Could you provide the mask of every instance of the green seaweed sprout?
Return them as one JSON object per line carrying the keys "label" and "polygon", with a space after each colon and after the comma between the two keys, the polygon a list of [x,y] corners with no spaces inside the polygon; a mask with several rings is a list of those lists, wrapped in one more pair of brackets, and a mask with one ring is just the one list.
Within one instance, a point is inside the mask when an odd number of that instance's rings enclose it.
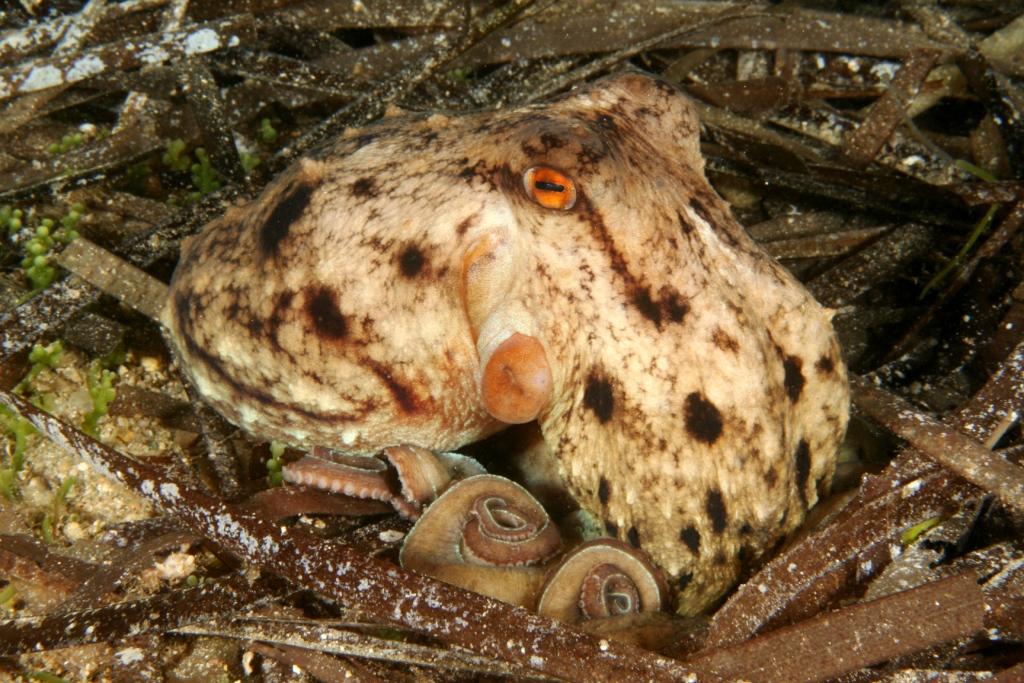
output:
{"label": "green seaweed sprout", "polygon": [[18,475],[24,466],[24,455],[28,435],[35,433],[35,429],[28,420],[21,417],[6,407],[0,406],[0,427],[4,433],[13,439],[13,448],[7,448],[9,460],[6,466],[0,469],[0,492],[7,500],[14,500],[18,497],[17,482]]}
{"label": "green seaweed sprout", "polygon": [[[57,270],[51,263],[51,252],[55,244],[68,244],[79,236],[75,227],[84,214],[85,208],[81,203],[72,204],[68,213],[59,220],[59,228],[53,219],[47,218],[42,219],[24,245],[25,256],[20,263],[31,286],[31,290],[23,299],[29,298],[50,285],[56,277]],[[22,211],[4,205],[0,210],[0,221],[7,226],[9,234],[12,236],[24,227]]]}
{"label": "green seaweed sprout", "polygon": [[921,522],[903,531],[901,535],[901,542],[904,547],[908,546],[915,542],[918,538],[931,529],[936,526],[942,521],[942,517],[932,517]]}
{"label": "green seaweed sprout", "polygon": [[52,247],[57,243],[68,244],[79,236],[73,226],[81,218],[81,211],[73,208],[69,214],[61,219],[61,227],[54,230],[54,223],[52,219],[43,219],[35,231],[35,235],[26,242],[25,247],[27,254],[21,263],[27,277],[32,285],[30,296],[48,287],[56,277],[56,268],[50,264]]}
{"label": "green seaweed sprout", "polygon": [[63,136],[60,142],[51,143],[47,148],[47,152],[52,155],[59,155],[64,154],[83,145],[86,139],[84,134],[80,132],[69,133]]}
{"label": "green seaweed sprout", "polygon": [[10,613],[14,613],[14,603],[17,596],[17,591],[13,584],[9,584],[0,590],[0,608],[2,608]]}
{"label": "green seaweed sprout", "polygon": [[0,206],[0,224],[4,225],[7,229],[9,237],[19,232],[23,226],[22,220],[23,216],[22,210],[14,208],[8,205]]}
{"label": "green seaweed sprout", "polygon": [[193,573],[188,575],[185,580],[186,586],[190,588],[195,588],[201,586],[206,585],[206,577],[197,575]]}
{"label": "green seaweed sprout", "polygon": [[87,387],[93,407],[83,418],[83,430],[93,436],[97,436],[99,419],[107,414],[109,403],[116,397],[116,392],[112,385],[117,374],[103,367],[102,361],[96,360],[90,363],[86,373]]}
{"label": "green seaweed sprout", "polygon": [[22,260],[21,265],[32,286],[31,293],[36,293],[47,287],[56,278],[56,268],[50,264],[49,254],[55,242],[51,235],[52,221],[48,224],[45,222],[36,228],[35,235],[26,243],[25,248],[27,254]]}
{"label": "green seaweed sprout", "polygon": [[[263,146],[269,146],[277,140],[279,136],[278,132],[273,126],[270,118],[265,118],[261,119],[259,128],[256,133],[258,143]],[[240,156],[241,164],[246,174],[250,175],[255,168],[263,161],[259,151],[241,151]]]}
{"label": "green seaweed sprout", "polygon": [[75,228],[85,212],[85,208],[83,204],[79,203],[74,203],[67,214],[60,219],[61,227],[65,232],[60,238],[69,242],[78,237],[78,234]]}
{"label": "green seaweed sprout", "polygon": [[47,148],[48,153],[55,156],[64,154],[80,147],[84,145],[87,140],[101,140],[105,138],[110,134],[108,129],[88,124],[77,131],[68,133],[63,136],[60,141],[50,144]]}
{"label": "green seaweed sprout", "polygon": [[251,174],[254,169],[261,163],[261,158],[258,153],[243,151],[240,155],[240,159],[243,169],[247,175]]}
{"label": "green seaweed sprout", "polygon": [[54,397],[50,394],[39,393],[30,383],[44,370],[56,368],[59,363],[63,349],[62,341],[58,340],[45,347],[36,344],[28,356],[32,364],[25,378],[15,387],[15,391],[28,397],[31,403],[37,407],[48,412],[52,411]]}
{"label": "green seaweed sprout", "polygon": [[32,671],[27,673],[27,675],[30,679],[44,683],[70,683],[67,679],[45,671]]}
{"label": "green seaweed sprout", "polygon": [[[28,436],[36,431],[29,421],[19,416],[10,409],[0,406],[0,429],[13,440],[13,448],[8,448],[9,457],[5,467],[0,468],[0,493],[9,500],[14,500],[18,495],[16,483],[18,475],[24,466],[24,456]],[[33,403],[45,408],[46,397],[35,394],[32,390],[31,382],[44,370],[54,368],[58,365],[63,349],[62,343],[58,340],[45,347],[36,344],[28,355],[31,365],[26,375],[15,387],[13,391],[21,395],[29,395]]]}
{"label": "green seaweed sprout", "polygon": [[272,143],[276,141],[279,134],[277,130],[272,125],[270,118],[263,118],[260,123],[260,127],[258,133],[260,140],[265,143]]}
{"label": "green seaweed sprout", "polygon": [[473,69],[469,67],[454,67],[456,68],[449,69],[446,74],[447,78],[452,81],[464,83],[470,81],[473,75]]}
{"label": "green seaweed sprout", "polygon": [[148,161],[140,161],[130,166],[127,170],[124,177],[124,181],[129,190],[135,194],[146,195],[146,183],[148,179],[153,173]]}
{"label": "green seaweed sprout", "polygon": [[282,458],[286,448],[285,444],[277,441],[271,441],[270,448],[271,457],[267,460],[266,465],[268,472],[267,478],[269,487],[274,487],[282,485],[283,481],[282,470],[283,463]]}
{"label": "green seaweed sprout", "polygon": [[125,363],[127,359],[127,352],[122,341],[111,351],[98,359],[100,366],[109,370],[114,370]]}
{"label": "green seaweed sprout", "polygon": [[168,142],[166,150],[162,157],[162,162],[167,166],[173,170],[184,172],[190,168],[192,162],[185,150],[187,146],[183,139],[177,138]]}
{"label": "green seaweed sprout", "polygon": [[41,533],[45,543],[50,544],[54,543],[54,532],[63,512],[69,492],[77,481],[76,477],[72,476],[68,476],[62,482],[55,493],[49,509],[45,514],[41,524]]}
{"label": "green seaweed sprout", "polygon": [[220,174],[212,165],[205,149],[200,147],[195,150],[195,155],[198,161],[190,166],[193,185],[197,188],[198,192],[189,196],[194,200],[197,200],[220,189],[221,185]]}
{"label": "green seaweed sprout", "polygon": [[[1000,205],[997,203],[990,205],[982,218],[976,222],[964,243],[956,254],[931,278],[922,291],[919,298],[923,298],[931,291],[940,285],[948,276],[952,272],[960,267],[968,254],[983,234],[987,232]],[[956,166],[986,182],[996,182],[996,178],[990,172],[962,159],[955,160]]]}
{"label": "green seaweed sprout", "polygon": [[187,194],[187,201],[192,202],[199,201],[202,197],[220,189],[222,182],[221,174],[212,166],[209,156],[205,148],[199,147],[194,150],[195,161],[188,155],[186,142],[179,138],[170,141],[162,158],[163,163],[172,170],[180,172],[190,171],[192,184],[197,189]]}
{"label": "green seaweed sprout", "polygon": [[25,376],[15,387],[15,393],[23,394],[31,388],[31,383],[43,370],[57,368],[63,352],[63,345],[61,340],[57,340],[46,346],[35,344],[28,356],[31,365]]}

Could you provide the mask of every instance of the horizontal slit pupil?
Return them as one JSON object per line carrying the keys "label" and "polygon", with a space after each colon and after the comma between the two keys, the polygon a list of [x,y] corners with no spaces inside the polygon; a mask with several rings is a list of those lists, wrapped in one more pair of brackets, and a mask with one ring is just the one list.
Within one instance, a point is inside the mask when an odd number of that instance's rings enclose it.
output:
{"label": "horizontal slit pupil", "polygon": [[548,181],[536,181],[535,186],[538,190],[550,192],[565,192],[565,186]]}

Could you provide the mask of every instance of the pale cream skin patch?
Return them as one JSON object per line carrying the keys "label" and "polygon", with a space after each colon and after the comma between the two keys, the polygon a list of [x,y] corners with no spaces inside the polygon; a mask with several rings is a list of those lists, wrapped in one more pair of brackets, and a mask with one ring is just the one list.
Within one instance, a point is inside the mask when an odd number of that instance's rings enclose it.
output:
{"label": "pale cream skin patch", "polygon": [[403,443],[438,450],[453,450],[513,423],[536,418],[569,492],[609,533],[647,551],[672,577],[681,613],[699,613],[720,598],[750,564],[797,526],[828,485],[848,417],[848,386],[830,316],[794,278],[755,245],[705,179],[694,109],[673,87],[645,76],[628,74],[605,79],[547,104],[479,115],[394,118],[334,141],[284,172],[255,200],[210,224],[183,249],[165,318],[183,366],[203,396],[228,418],[259,437],[365,455]]}

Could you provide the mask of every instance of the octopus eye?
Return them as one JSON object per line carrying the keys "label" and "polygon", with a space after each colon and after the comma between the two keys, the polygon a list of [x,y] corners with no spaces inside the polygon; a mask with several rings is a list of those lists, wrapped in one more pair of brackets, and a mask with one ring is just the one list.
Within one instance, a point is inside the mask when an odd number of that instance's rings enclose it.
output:
{"label": "octopus eye", "polygon": [[528,169],[523,175],[524,188],[528,196],[541,206],[551,209],[568,210],[574,206],[576,199],[576,190],[574,182],[567,176],[556,170],[549,167],[538,166]]}

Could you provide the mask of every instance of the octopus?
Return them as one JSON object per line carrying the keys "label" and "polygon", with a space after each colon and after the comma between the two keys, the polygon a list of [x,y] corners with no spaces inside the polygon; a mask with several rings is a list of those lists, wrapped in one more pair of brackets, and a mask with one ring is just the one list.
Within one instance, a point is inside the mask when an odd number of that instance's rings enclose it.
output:
{"label": "octopus", "polygon": [[249,204],[231,208],[184,245],[164,316],[180,364],[205,400],[231,421],[256,436],[357,457],[398,447],[450,452],[515,424],[536,422],[564,489],[607,535],[646,552],[667,574],[680,613],[696,614],[714,605],[751,566],[798,526],[829,485],[848,417],[848,379],[830,317],[795,278],[754,243],[706,180],[695,108],[676,87],[632,71],[606,78],[542,104],[473,114],[404,114],[343,135],[297,160]]}

